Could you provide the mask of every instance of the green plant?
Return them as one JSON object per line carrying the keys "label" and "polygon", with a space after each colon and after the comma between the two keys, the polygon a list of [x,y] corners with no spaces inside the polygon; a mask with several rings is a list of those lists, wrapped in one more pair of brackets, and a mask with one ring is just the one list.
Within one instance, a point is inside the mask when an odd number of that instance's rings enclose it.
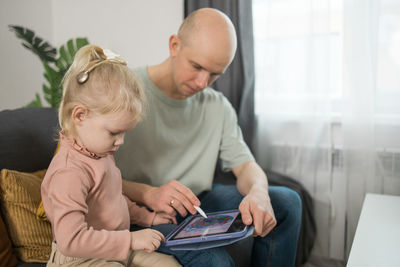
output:
{"label": "green plant", "polygon": [[[64,75],[72,63],[75,53],[82,47],[89,44],[87,38],[81,38],[71,39],[61,46],[58,50],[51,45],[35,34],[35,32],[27,28],[14,25],[8,25],[10,30],[15,33],[17,37],[23,41],[22,45],[29,50],[38,56],[42,63],[44,68],[44,76],[47,82],[42,85],[44,97],[51,107],[58,107],[62,96],[62,87],[61,82]],[[27,107],[43,107],[42,102],[38,93],[35,94],[35,99],[25,106]]]}

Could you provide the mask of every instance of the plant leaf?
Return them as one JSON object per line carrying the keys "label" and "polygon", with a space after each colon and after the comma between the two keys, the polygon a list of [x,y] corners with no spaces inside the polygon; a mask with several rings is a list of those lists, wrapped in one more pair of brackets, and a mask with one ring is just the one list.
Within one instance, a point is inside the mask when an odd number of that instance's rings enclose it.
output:
{"label": "plant leaf", "polygon": [[[43,74],[46,81],[42,86],[42,88],[44,95],[44,99],[53,107],[58,107],[62,97],[62,86],[61,82],[66,72],[72,63],[75,55],[78,50],[89,43],[88,38],[81,38],[71,39],[67,41],[66,45],[62,45],[59,49],[59,54],[57,58],[57,49],[53,47],[47,42],[35,34],[35,32],[27,28],[15,25],[8,25],[9,29],[16,34],[17,38],[22,40],[22,46],[36,54],[41,60],[44,67],[44,72]],[[41,107],[42,103],[39,94],[35,94],[35,99],[25,106],[36,107]]]}
{"label": "plant leaf", "polygon": [[75,38],[77,39],[72,39],[68,40],[66,44],[61,46],[59,49],[59,56],[56,61],[55,64],[59,69],[61,71],[65,73],[68,70],[72,63],[76,53],[80,48],[88,44],[89,44],[87,38]]}
{"label": "plant leaf", "polygon": [[68,66],[72,64],[72,59],[71,61],[70,54],[66,52],[68,51],[66,50],[64,45],[62,45],[59,49],[59,55],[60,55],[59,59],[61,59],[64,65]]}
{"label": "plant leaf", "polygon": [[87,38],[78,38],[77,37],[76,42],[77,49],[79,49],[84,46],[88,44],[89,44],[89,42]]}
{"label": "plant leaf", "polygon": [[62,86],[61,82],[65,74],[71,65],[75,56],[76,52],[82,47],[90,43],[87,38],[77,38],[75,39],[71,39],[66,42],[66,44],[60,46],[59,50],[59,55],[54,64],[54,68],[45,62],[43,63],[45,70],[44,76],[48,82],[48,86],[44,84],[43,90],[45,94],[45,98],[48,103],[53,107],[58,107],[60,102],[62,98]]}
{"label": "plant leaf", "polygon": [[51,94],[51,91],[49,87],[45,84],[42,85],[42,89],[43,91],[45,96]]}
{"label": "plant leaf", "polygon": [[42,107],[42,103],[40,97],[38,93],[35,93],[35,99],[31,101],[31,102],[24,106],[27,107]]}
{"label": "plant leaf", "polygon": [[60,70],[61,69],[67,69],[67,66],[66,68],[67,64],[66,66],[63,61],[59,60],[58,59],[55,63],[56,67]]}
{"label": "plant leaf", "polygon": [[69,58],[71,59],[71,63],[73,59],[76,51],[75,52],[74,44],[72,39],[71,39],[67,41],[67,46],[69,55],[73,57]]}
{"label": "plant leaf", "polygon": [[22,45],[26,48],[30,50],[35,54],[42,60],[48,62],[55,62],[56,58],[57,50],[47,42],[46,42],[40,37],[35,35],[35,32],[27,28],[15,25],[8,25],[10,30],[14,32],[18,38],[22,40]]}
{"label": "plant leaf", "polygon": [[46,62],[42,61],[45,70],[44,74],[43,74],[46,79],[48,82],[48,86],[45,84],[43,84],[42,89],[44,93],[44,97],[47,102],[53,107],[58,107],[61,99],[62,93],[62,87],[61,82],[65,73],[66,72],[55,69]]}

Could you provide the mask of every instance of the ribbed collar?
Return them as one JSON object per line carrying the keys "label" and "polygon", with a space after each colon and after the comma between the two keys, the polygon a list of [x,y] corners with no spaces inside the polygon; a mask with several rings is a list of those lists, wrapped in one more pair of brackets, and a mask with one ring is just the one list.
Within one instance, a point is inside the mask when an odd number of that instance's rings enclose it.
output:
{"label": "ribbed collar", "polygon": [[94,159],[99,159],[103,157],[105,157],[108,155],[102,156],[100,156],[92,152],[90,152],[87,148],[76,143],[76,141],[77,140],[66,137],[62,131],[59,132],[60,138],[60,140],[66,144],[71,147],[75,150],[84,155]]}

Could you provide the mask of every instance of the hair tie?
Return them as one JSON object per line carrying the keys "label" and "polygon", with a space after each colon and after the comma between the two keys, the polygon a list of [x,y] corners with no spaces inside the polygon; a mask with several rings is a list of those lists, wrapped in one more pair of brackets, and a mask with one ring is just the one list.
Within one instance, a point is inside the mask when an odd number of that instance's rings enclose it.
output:
{"label": "hair tie", "polygon": [[81,71],[77,76],[77,81],[80,85],[84,83],[89,79],[89,75],[91,71],[92,71],[98,66],[103,63],[108,62],[120,64],[125,65],[128,63],[117,54],[108,49],[102,49],[103,54],[105,55],[106,59],[100,61],[93,65],[89,68],[86,70]]}

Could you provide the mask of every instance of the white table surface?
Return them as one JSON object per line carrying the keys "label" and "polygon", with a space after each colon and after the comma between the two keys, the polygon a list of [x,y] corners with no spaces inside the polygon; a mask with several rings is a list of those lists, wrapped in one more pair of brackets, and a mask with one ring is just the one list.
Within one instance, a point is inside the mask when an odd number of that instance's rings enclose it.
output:
{"label": "white table surface", "polygon": [[367,194],[363,204],[361,213],[348,261],[347,267],[400,267],[400,197],[396,196],[373,194]]}

